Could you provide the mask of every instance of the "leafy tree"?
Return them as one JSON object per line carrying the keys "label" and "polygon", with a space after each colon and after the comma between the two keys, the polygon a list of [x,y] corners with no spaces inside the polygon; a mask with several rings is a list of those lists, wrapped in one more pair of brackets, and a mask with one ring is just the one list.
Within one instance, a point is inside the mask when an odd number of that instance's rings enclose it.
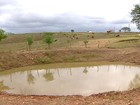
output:
{"label": "leafy tree", "polygon": [[71,29],[71,32],[74,32],[74,29]]}
{"label": "leafy tree", "polygon": [[0,29],[0,42],[3,38],[4,40],[7,36],[6,34],[5,36],[5,31],[2,29]]}
{"label": "leafy tree", "polygon": [[140,30],[140,4],[138,4],[133,7],[135,8],[131,10],[132,20],[133,23],[136,23],[137,28]]}
{"label": "leafy tree", "polygon": [[50,48],[50,46],[54,41],[53,33],[44,33],[44,42],[48,44],[48,48]]}
{"label": "leafy tree", "polygon": [[123,30],[125,32],[130,32],[132,30],[128,27],[123,27],[122,29],[121,27],[121,32]]}
{"label": "leafy tree", "polygon": [[29,50],[31,50],[31,46],[33,43],[33,38],[31,37],[29,37],[25,40],[27,40],[27,42]]}

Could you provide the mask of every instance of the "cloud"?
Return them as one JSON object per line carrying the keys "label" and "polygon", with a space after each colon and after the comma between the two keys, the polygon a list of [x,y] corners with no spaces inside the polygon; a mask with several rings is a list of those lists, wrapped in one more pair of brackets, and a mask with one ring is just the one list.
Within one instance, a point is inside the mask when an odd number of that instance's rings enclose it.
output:
{"label": "cloud", "polygon": [[18,7],[18,2],[15,1],[17,0],[1,0],[0,3],[0,13],[5,13],[6,12],[7,13],[12,10]]}
{"label": "cloud", "polygon": [[120,20],[119,20],[111,22],[113,24],[130,24],[131,21],[127,19],[122,19]]}
{"label": "cloud", "polygon": [[11,32],[17,33],[30,32],[54,31],[71,31],[69,30],[74,29],[76,31],[81,31],[96,30],[99,26],[101,28],[99,29],[98,30],[102,31],[101,26],[102,24],[102,28],[104,23],[105,23],[104,18],[90,17],[82,16],[70,13],[59,14],[54,16],[47,17],[38,15],[36,14],[20,12],[21,13],[17,12],[17,13],[12,14],[12,16],[4,23],[2,27],[3,27],[7,30]]}
{"label": "cloud", "polygon": [[[116,27],[116,29],[118,29],[123,26],[129,24],[131,20],[129,15],[128,17],[128,10],[129,6],[123,11],[123,14],[121,14],[121,6],[118,13],[118,8],[116,8],[112,5],[110,5],[114,7],[107,6],[107,4],[105,7],[103,2],[101,6],[99,2],[94,2],[93,4],[93,0],[85,0],[77,1],[61,0],[61,2],[56,0],[35,0],[37,1],[31,0],[1,0],[0,3],[0,27],[5,29],[6,31],[16,33],[38,32],[51,31],[58,31],[56,32],[63,31],[71,31],[69,30],[73,29],[76,31],[90,31],[88,30],[97,31],[105,31],[112,28]],[[99,9],[100,6],[105,9]],[[116,3],[121,3],[118,1],[116,1]],[[124,8],[124,4],[121,4],[123,7]],[[113,2],[111,1],[114,5],[114,1]],[[111,0],[106,0],[109,1]]]}
{"label": "cloud", "polygon": [[17,2],[14,0],[1,0],[0,3],[0,7],[2,7],[8,5],[15,5]]}

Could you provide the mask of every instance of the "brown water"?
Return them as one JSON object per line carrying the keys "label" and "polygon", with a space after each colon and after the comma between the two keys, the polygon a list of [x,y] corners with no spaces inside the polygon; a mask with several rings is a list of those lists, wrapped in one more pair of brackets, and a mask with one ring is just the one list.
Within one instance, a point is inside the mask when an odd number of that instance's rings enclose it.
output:
{"label": "brown water", "polygon": [[79,67],[59,68],[41,69],[27,70],[27,69],[23,71],[23,70],[19,71],[19,70],[12,72],[11,73],[6,71],[2,72],[0,72],[0,90],[3,91],[10,93],[16,94],[33,95],[79,95],[88,96],[88,95],[100,93],[112,91],[123,91],[131,89],[140,87],[140,66],[136,66],[116,65],[104,65],[100,66],[91,66]]}

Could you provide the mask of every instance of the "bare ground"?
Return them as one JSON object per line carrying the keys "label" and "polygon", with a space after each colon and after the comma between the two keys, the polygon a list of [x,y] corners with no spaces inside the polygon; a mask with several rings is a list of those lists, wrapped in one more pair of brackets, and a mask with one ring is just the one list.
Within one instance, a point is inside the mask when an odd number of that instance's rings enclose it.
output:
{"label": "bare ground", "polygon": [[[83,62],[90,61],[99,62],[103,61],[112,62],[133,63],[133,64],[140,65],[140,47],[133,47],[133,48],[113,49],[104,48],[96,49],[86,48],[78,49],[67,49],[47,50],[42,50],[34,51],[26,52],[28,51],[12,52],[0,52],[0,70],[4,70],[12,68],[20,67],[24,66],[33,65],[44,63],[48,63],[67,62]],[[112,92],[94,95],[88,96],[89,97],[77,96],[31,96],[15,95],[11,95],[4,93],[0,93],[0,105],[140,105],[140,89],[136,89],[134,90],[122,92]],[[47,59],[47,62],[46,60],[42,62],[43,57]]]}

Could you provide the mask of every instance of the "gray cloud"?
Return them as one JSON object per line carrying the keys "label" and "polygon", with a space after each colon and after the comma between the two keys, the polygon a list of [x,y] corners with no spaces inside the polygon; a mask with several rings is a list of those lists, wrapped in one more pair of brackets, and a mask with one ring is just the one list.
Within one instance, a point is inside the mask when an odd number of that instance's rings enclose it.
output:
{"label": "gray cloud", "polygon": [[1,0],[0,3],[0,17],[1,17],[5,14],[12,14],[16,12],[19,12],[20,11],[20,7],[17,1],[15,0]]}
{"label": "gray cloud", "polygon": [[119,20],[116,21],[110,23],[114,24],[129,24],[131,21],[127,19],[123,19]]}
{"label": "gray cloud", "polygon": [[[8,0],[4,1],[0,1],[0,5],[4,6],[3,7],[8,5],[12,7],[10,8],[2,8],[1,6],[0,15],[1,16],[3,16],[3,14],[7,14],[11,16],[4,22],[0,22],[0,27],[4,28],[6,31],[15,33],[19,33],[36,32],[55,31],[60,32],[65,31],[69,31],[72,29],[74,29],[76,31],[82,31],[82,32],[91,30],[92,31],[105,31],[109,29],[111,29],[115,27],[119,27],[118,29],[120,28],[120,24],[125,24],[129,22],[129,21],[124,19],[108,23],[104,18],[100,17],[81,16],[76,14],[70,13],[65,13],[52,16],[48,17],[43,16],[36,14],[24,12],[19,6],[15,6],[14,8],[14,5],[19,5],[15,2],[10,2]],[[13,1],[15,0],[10,0]]]}
{"label": "gray cloud", "polygon": [[3,27],[8,31],[16,33],[25,32],[36,32],[53,31],[71,31],[69,30],[74,29],[76,31],[85,31],[92,30],[97,31],[95,30],[102,31],[103,24],[105,23],[104,19],[102,18],[86,17],[73,14],[66,13],[57,15],[55,16],[48,17],[40,16],[36,14],[27,13],[19,12],[15,13],[14,13],[10,19],[5,23],[4,23],[2,27]]}
{"label": "gray cloud", "polygon": [[[72,29],[74,29],[76,31],[90,31],[88,30],[95,31],[106,31],[115,27],[117,29],[121,28],[121,27],[130,23],[130,19],[127,18],[129,16],[126,17],[127,19],[122,19],[115,21],[111,22],[107,21],[102,17],[82,16],[72,13],[67,13],[59,14],[52,16],[49,17],[42,14],[43,15],[39,15],[36,13],[30,13],[29,11],[27,12],[28,11],[23,9],[26,8],[23,6],[22,8],[21,4],[18,4],[18,0],[1,0],[0,3],[0,27],[5,29],[5,30],[9,32],[20,33],[35,32],[54,31],[69,31]],[[46,13],[43,14],[47,14],[47,10]]]}

